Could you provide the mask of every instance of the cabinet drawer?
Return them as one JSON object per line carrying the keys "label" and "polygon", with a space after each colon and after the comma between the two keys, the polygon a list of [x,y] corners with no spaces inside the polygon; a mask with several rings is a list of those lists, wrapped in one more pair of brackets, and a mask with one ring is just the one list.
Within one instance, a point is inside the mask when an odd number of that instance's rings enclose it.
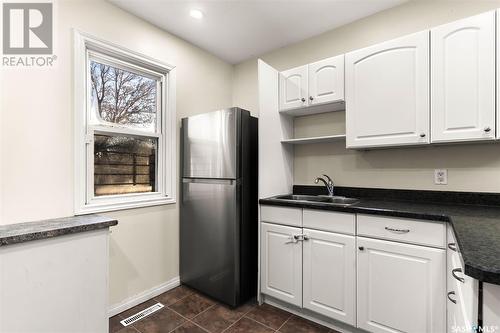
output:
{"label": "cabinet drawer", "polygon": [[294,226],[302,227],[302,209],[300,208],[281,207],[275,206],[261,206],[261,215],[260,217],[262,222],[276,223],[279,224]]}
{"label": "cabinet drawer", "polygon": [[355,234],[355,215],[350,213],[333,212],[308,209],[303,209],[303,227],[306,228],[315,229],[333,232],[348,234]]}
{"label": "cabinet drawer", "polygon": [[408,243],[419,244],[443,248],[445,247],[446,239],[446,224],[443,222],[428,222],[419,220],[402,218],[357,214],[358,235],[391,240]]}

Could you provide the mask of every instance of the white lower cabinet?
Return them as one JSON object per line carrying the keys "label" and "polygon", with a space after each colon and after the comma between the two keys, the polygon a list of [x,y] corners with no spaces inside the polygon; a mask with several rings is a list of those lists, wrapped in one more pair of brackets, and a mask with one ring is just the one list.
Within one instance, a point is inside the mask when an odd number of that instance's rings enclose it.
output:
{"label": "white lower cabinet", "polygon": [[[261,222],[261,251],[260,255],[261,273],[261,294],[316,313],[322,318],[327,317],[370,332],[379,333],[444,333],[455,327],[469,325],[465,320],[478,312],[470,307],[474,298],[471,290],[478,290],[470,285],[474,281],[455,269],[455,275],[466,278],[464,283],[454,277],[447,283],[447,271],[461,266],[460,262],[447,260],[446,241],[446,226],[441,223],[398,218],[382,218],[373,216],[305,209],[299,214],[287,214],[288,218],[269,207],[268,211],[261,215],[262,219],[279,220],[280,224]],[[457,297],[457,304],[447,300],[448,290],[455,290],[456,294],[450,296]],[[447,302],[449,307],[447,328]],[[389,233],[383,234],[382,229]]]}
{"label": "white lower cabinet", "polygon": [[303,307],[321,314],[355,326],[355,269],[355,236],[305,229],[303,231],[306,238],[303,243]]}
{"label": "white lower cabinet", "polygon": [[366,238],[357,236],[358,256],[357,279],[357,326],[371,332],[403,332],[414,333],[431,332],[440,333],[446,331],[445,297],[446,283],[446,250],[427,247]]}
{"label": "white lower cabinet", "polygon": [[300,228],[264,223],[261,223],[261,292],[281,300],[297,306],[302,306],[302,242],[296,240],[294,237],[302,234],[302,229]]}
{"label": "white lower cabinet", "polygon": [[101,229],[5,246],[0,246],[0,333],[7,333],[92,333],[108,332],[108,306],[109,229]]}
{"label": "white lower cabinet", "polygon": [[473,327],[477,326],[478,322],[478,280],[472,278],[464,274],[464,268],[460,256],[458,246],[453,235],[452,229],[449,225],[448,231],[447,268],[447,324],[449,333],[464,332],[474,332]]}

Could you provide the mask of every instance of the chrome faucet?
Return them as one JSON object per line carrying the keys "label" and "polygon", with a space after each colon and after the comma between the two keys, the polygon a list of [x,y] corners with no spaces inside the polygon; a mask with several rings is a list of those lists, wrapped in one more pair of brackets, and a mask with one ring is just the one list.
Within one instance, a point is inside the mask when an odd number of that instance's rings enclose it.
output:
{"label": "chrome faucet", "polygon": [[[321,177],[317,177],[314,181],[315,185],[319,183],[319,181],[323,182],[328,191],[328,196],[333,196],[334,194],[334,184],[332,180],[328,175],[324,174],[323,175],[325,178]],[[324,179],[326,178],[326,180]]]}

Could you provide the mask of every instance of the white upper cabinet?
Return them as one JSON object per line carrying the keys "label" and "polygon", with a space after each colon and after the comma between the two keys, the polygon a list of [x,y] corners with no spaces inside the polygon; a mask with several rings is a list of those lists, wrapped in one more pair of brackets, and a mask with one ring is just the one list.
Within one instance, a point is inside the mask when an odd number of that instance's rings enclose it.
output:
{"label": "white upper cabinet", "polygon": [[315,105],[335,102],[344,100],[344,55],[340,55],[335,57],[330,58],[310,64],[309,65],[309,105]]}
{"label": "white upper cabinet", "polygon": [[345,81],[347,148],[355,148],[424,144],[429,143],[429,31],[424,31],[348,53],[345,57],[346,74]]}
{"label": "white upper cabinet", "polygon": [[280,105],[279,108],[280,112],[296,116],[342,110],[344,109],[344,55],[339,55],[310,64],[290,69],[280,73],[279,94]]}
{"label": "white upper cabinet", "polygon": [[261,223],[261,292],[291,304],[302,307],[302,242],[294,239],[294,236],[298,236],[302,234],[302,229],[291,227],[265,223]]}
{"label": "white upper cabinet", "polygon": [[446,250],[380,240],[357,237],[358,255],[357,284],[357,326],[367,331],[375,333],[392,333],[396,332],[415,333],[437,333],[446,332],[446,305],[445,301],[446,293]]}
{"label": "white upper cabinet", "polygon": [[304,107],[308,105],[308,66],[305,65],[284,71],[280,73],[279,92],[280,111]]}
{"label": "white upper cabinet", "polygon": [[432,142],[445,142],[495,139],[495,12],[492,11],[437,27],[431,30],[431,108]]}
{"label": "white upper cabinet", "polygon": [[304,229],[304,233],[308,238],[303,244],[303,307],[316,312],[355,326],[356,306],[355,302],[356,288],[355,283],[356,277],[355,240],[354,236]]}

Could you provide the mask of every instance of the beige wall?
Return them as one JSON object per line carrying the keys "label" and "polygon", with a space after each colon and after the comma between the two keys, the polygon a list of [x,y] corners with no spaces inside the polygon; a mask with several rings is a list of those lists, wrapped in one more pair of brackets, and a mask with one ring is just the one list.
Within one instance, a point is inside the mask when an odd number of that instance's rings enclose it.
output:
{"label": "beige wall", "polygon": [[[214,56],[131,15],[104,1],[74,0],[58,0],[55,5],[57,66],[50,69],[26,69],[6,70],[2,71],[1,136],[1,207],[0,224],[4,224],[73,215],[73,129],[72,76],[72,27],[106,40],[177,66],[177,118],[214,109],[230,106],[232,102],[232,67]],[[120,224],[114,228],[111,237],[110,264],[110,303],[115,304],[178,276],[178,204],[114,212],[106,214],[118,218]]]}
{"label": "beige wall", "polygon": [[[417,189],[480,191],[500,192],[500,144],[479,144],[415,148],[399,148],[359,152],[345,149],[345,142],[329,144],[303,145],[295,147],[294,172],[294,184],[312,184],[313,178],[322,173],[330,174],[337,185]],[[415,0],[290,46],[273,51],[259,57],[279,71],[343,53],[404,35],[422,30],[457,19],[500,7],[500,1],[485,1],[475,0],[463,1]],[[255,58],[235,66],[235,76],[233,99],[234,104],[252,110],[258,110],[257,81],[257,62]],[[296,136],[305,136],[312,133],[325,134],[342,132],[342,114],[337,116],[325,114],[295,121]],[[448,185],[433,185],[433,172],[434,168],[448,168]],[[326,124],[331,124],[330,130]]]}

